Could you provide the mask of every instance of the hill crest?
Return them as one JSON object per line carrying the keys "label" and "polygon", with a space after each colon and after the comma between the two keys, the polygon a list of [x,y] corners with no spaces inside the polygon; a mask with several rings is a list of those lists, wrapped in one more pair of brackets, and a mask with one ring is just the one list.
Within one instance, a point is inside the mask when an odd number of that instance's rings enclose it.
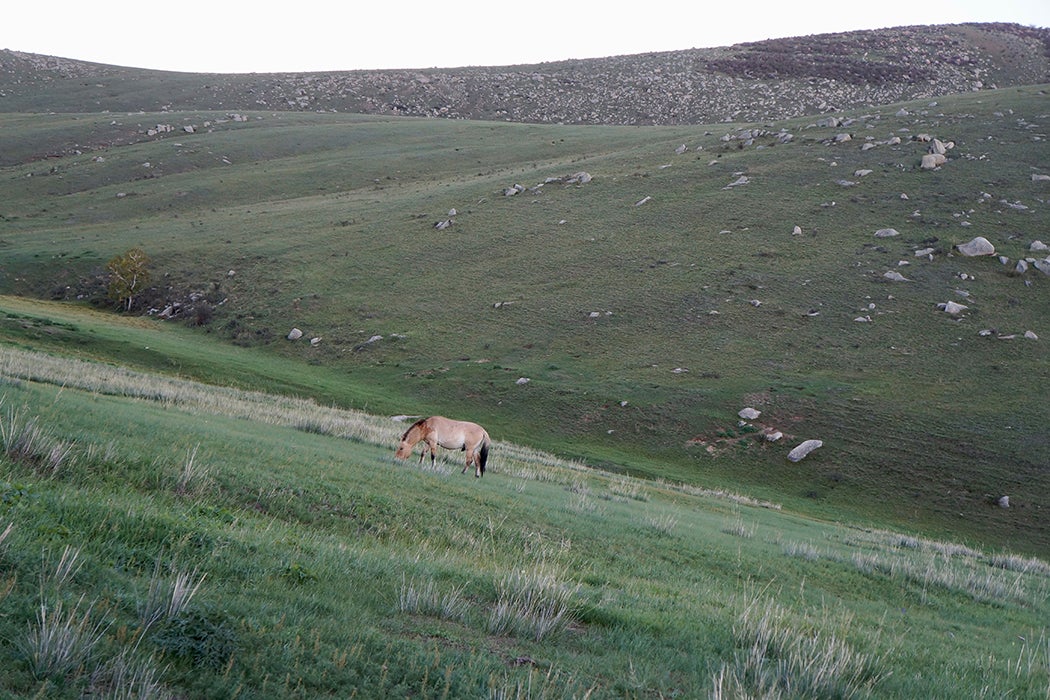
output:
{"label": "hill crest", "polygon": [[[1050,82],[1050,29],[996,23],[917,26],[785,38],[727,46],[514,66],[262,74],[191,74],[112,66],[7,50],[0,51],[0,110],[74,112],[90,106],[113,111],[159,111],[197,109],[320,111],[538,123],[633,125],[669,125],[772,120],[984,89]],[[76,89],[56,89],[64,82]]]}

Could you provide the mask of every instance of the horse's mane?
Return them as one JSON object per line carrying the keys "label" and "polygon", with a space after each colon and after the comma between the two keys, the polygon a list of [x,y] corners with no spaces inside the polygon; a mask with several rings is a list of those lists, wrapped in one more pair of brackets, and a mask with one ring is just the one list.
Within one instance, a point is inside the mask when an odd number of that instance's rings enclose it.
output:
{"label": "horse's mane", "polygon": [[421,429],[428,419],[427,418],[423,418],[418,420],[404,432],[401,438],[402,441],[406,440],[411,432],[419,427]]}

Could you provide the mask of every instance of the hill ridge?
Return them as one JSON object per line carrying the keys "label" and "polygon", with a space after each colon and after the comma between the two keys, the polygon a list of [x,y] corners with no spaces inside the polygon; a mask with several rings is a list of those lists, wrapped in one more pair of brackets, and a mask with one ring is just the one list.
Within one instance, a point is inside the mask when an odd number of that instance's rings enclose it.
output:
{"label": "hill ridge", "polygon": [[[78,111],[89,105],[114,111],[164,111],[194,109],[325,111],[536,123],[632,125],[672,125],[780,119],[970,91],[1050,81],[1050,29],[993,22],[989,24],[921,25],[776,39],[712,48],[700,48],[589,59],[573,59],[519,66],[361,70],[303,73],[197,74],[119,67],[7,50],[0,51],[0,111]],[[111,84],[90,81],[120,81],[119,91]],[[76,89],[56,90],[65,81]]]}

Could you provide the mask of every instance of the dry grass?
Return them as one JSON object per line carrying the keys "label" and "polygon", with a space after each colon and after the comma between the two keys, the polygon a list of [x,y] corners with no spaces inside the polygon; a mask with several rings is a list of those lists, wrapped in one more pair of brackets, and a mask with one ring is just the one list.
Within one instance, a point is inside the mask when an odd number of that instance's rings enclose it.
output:
{"label": "dry grass", "polygon": [[851,617],[837,616],[824,609],[821,619],[808,619],[797,615],[773,601],[755,600],[747,605],[733,629],[738,650],[732,662],[725,663],[713,677],[712,698],[743,698],[822,697],[852,698],[869,696],[873,688],[886,677],[885,660],[869,653],[858,652],[844,639],[851,631]]}
{"label": "dry grass", "polygon": [[41,602],[36,620],[31,623],[23,645],[33,675],[38,679],[54,678],[63,679],[82,673],[92,659],[96,649],[107,629],[103,620],[92,620],[93,604],[89,604],[82,610],[85,601],[81,598],[72,608],[67,608],[61,600],[50,606],[46,603]]}
{"label": "dry grass", "polygon": [[496,581],[497,600],[491,611],[488,622],[488,631],[493,634],[511,634],[539,642],[566,629],[574,618],[572,603],[580,585],[567,583],[567,570],[547,561],[538,561],[527,568],[517,569],[505,574]]}

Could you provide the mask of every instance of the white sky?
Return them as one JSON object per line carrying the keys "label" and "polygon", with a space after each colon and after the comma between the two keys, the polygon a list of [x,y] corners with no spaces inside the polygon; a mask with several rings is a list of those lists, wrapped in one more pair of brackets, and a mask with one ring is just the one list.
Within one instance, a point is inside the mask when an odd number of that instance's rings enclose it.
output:
{"label": "white sky", "polygon": [[0,15],[0,48],[127,66],[194,72],[275,72],[510,65],[717,46],[782,37],[907,25],[970,22],[1012,22],[1050,28],[1050,0],[886,0],[842,3],[753,0],[746,1],[650,0],[625,3],[612,0],[362,0],[277,2],[228,0],[153,2],[141,0],[11,0]]}

